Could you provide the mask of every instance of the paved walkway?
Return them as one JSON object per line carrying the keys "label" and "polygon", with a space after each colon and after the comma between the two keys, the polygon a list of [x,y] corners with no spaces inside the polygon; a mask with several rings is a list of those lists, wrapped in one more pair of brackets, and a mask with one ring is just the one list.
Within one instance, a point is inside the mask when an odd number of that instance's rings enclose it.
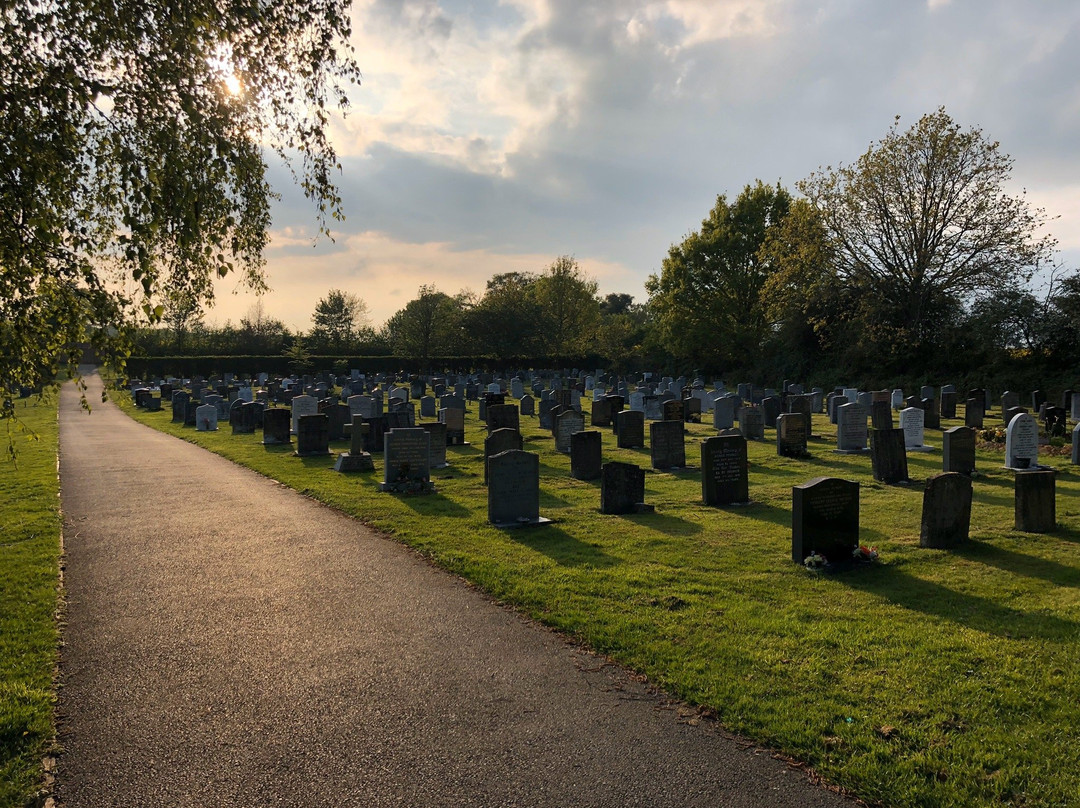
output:
{"label": "paved walkway", "polygon": [[[61,660],[59,803],[66,808],[128,806],[847,806],[852,803],[810,784],[804,774],[707,725],[689,726],[678,710],[619,670],[566,644],[557,635],[489,601],[465,584],[356,522],[220,457],[131,421],[111,404],[81,412],[75,388],[67,384],[61,397],[61,486],[65,521],[67,617]],[[95,402],[100,382],[93,376],[89,396]]]}

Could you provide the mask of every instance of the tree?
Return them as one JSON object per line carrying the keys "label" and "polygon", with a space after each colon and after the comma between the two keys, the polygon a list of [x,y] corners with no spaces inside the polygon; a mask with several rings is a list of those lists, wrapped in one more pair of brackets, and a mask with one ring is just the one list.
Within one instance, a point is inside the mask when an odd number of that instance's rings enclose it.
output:
{"label": "tree", "polygon": [[531,273],[512,272],[496,274],[488,280],[483,298],[465,314],[464,330],[472,336],[475,352],[504,359],[536,356],[540,350],[538,336],[541,326],[541,311],[534,294],[537,276]]}
{"label": "tree", "polygon": [[429,359],[434,356],[452,355],[458,350],[460,342],[459,333],[461,301],[441,292],[434,286],[426,285],[420,287],[417,297],[396,313],[388,320],[384,328],[394,355]]}
{"label": "tree", "polygon": [[853,165],[820,170],[798,185],[822,213],[824,225],[833,243],[836,273],[848,287],[858,289],[865,299],[877,302],[871,319],[891,328],[893,341],[929,345],[946,321],[942,314],[974,296],[1004,289],[1029,278],[1035,269],[1052,258],[1054,241],[1037,233],[1047,220],[1042,209],[1032,209],[1022,195],[1012,197],[1003,190],[1011,175],[1012,159],[975,127],[964,132],[942,108],[924,116],[906,132],[900,132],[898,117],[886,137],[869,148]]}
{"label": "tree", "polygon": [[261,296],[249,308],[245,316],[240,319],[239,349],[242,354],[262,354],[279,353],[284,347],[284,340],[291,334],[283,321],[269,316],[265,311]]}
{"label": "tree", "polygon": [[332,288],[326,296],[318,301],[312,318],[314,325],[311,336],[313,340],[329,349],[339,352],[351,346],[359,330],[367,326],[367,304],[354,294]]}
{"label": "tree", "polygon": [[592,328],[597,324],[600,314],[600,304],[596,297],[598,285],[582,271],[576,260],[569,256],[559,256],[536,281],[533,288],[533,295],[539,307],[542,323],[538,336],[543,351],[549,356],[573,356],[585,353],[593,342]]}
{"label": "tree", "polygon": [[[166,295],[206,305],[213,297],[212,279],[237,271],[251,288],[263,288],[262,266],[271,192],[267,184],[264,147],[301,166],[301,186],[318,208],[321,229],[340,214],[340,201],[331,178],[338,162],[325,132],[333,106],[346,107],[345,89],[358,75],[349,44],[348,0],[318,0],[308,3],[274,0],[259,3],[173,2],[169,0],[9,0],[0,19],[0,323],[0,393],[37,384],[61,362],[76,363],[79,343],[89,340],[107,360],[124,357],[126,324],[160,319]],[[121,277],[138,282],[135,294],[124,294]]]}
{"label": "tree", "polygon": [[780,186],[772,187],[758,181],[754,186],[747,185],[732,204],[722,194],[698,231],[690,233],[680,244],[671,246],[658,275],[652,274],[646,284],[657,338],[677,359],[697,367],[720,370],[729,365],[746,365],[757,358],[769,330],[761,291],[773,267],[759,252],[769,230],[784,220],[792,201],[788,192]]}

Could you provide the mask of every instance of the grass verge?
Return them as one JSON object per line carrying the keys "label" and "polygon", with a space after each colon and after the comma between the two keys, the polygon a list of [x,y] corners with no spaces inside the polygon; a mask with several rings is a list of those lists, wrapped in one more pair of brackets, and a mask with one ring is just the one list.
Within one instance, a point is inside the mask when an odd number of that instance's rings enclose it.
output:
{"label": "grass verge", "polygon": [[5,458],[0,465],[0,511],[4,528],[0,538],[0,808],[20,808],[35,801],[42,785],[42,761],[54,743],[55,670],[58,638],[57,613],[61,523],[59,511],[57,464],[58,429],[56,395],[40,400],[33,398],[16,401],[16,417],[38,437],[35,441],[22,439],[28,433],[14,432],[17,466]]}
{"label": "grass verge", "polygon": [[[941,469],[941,433],[927,430],[931,453],[909,453],[911,485],[887,486],[872,480],[869,456],[834,455],[835,427],[816,415],[810,460],[779,459],[771,442],[750,443],[750,506],[713,509],[702,505],[699,470],[646,473],[646,499],[657,513],[611,517],[598,513],[599,483],[570,479],[568,462],[534,418],[521,419],[526,448],[541,455],[541,514],[556,521],[547,527],[502,532],[487,525],[482,463],[483,430],[473,404],[466,423],[470,447],[448,447],[449,469],[433,473],[437,495],[404,497],[377,492],[381,472],[346,476],[331,471],[332,459],[295,458],[286,447],[262,447],[260,435],[200,432],[171,423],[169,413],[136,412],[122,392],[120,406],[144,423],[203,446],[361,519],[410,545],[504,601],[648,676],[670,692],[713,711],[724,726],[810,764],[826,778],[868,801],[893,806],[1056,806],[1074,803],[1080,787],[1080,475],[1061,457],[1045,458],[1057,470],[1057,531],[1041,536],[1013,530],[1013,474],[1002,469],[1002,453],[980,448],[969,544],[954,552],[918,548],[923,481]],[[846,574],[816,575],[790,562],[791,486],[817,476],[844,477],[861,483],[861,539],[881,550],[881,562]],[[616,449],[611,431],[604,428],[604,458],[649,466],[649,451]],[[688,425],[687,462],[699,467],[698,440],[714,433],[708,425]]]}

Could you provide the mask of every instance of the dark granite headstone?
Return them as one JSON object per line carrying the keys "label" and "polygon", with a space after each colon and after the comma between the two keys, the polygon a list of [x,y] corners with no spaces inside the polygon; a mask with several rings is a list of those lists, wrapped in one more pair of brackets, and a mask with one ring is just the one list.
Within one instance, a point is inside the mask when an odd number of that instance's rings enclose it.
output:
{"label": "dark granite headstone", "polygon": [[977,429],[983,428],[985,415],[985,399],[981,397],[967,399],[965,406],[965,425]]}
{"label": "dark granite headstone", "polygon": [[924,428],[939,430],[941,427],[940,422],[940,418],[935,398],[923,398],[918,405],[924,410]]}
{"label": "dark granite headstone", "polygon": [[1015,501],[1014,512],[1016,529],[1024,532],[1035,533],[1044,533],[1053,531],[1056,525],[1055,479],[1056,470],[1037,470],[1035,471],[1020,471],[1015,474]]}
{"label": "dark granite headstone", "polygon": [[777,456],[803,458],[808,456],[807,443],[808,439],[807,418],[803,413],[782,413],[776,418],[777,444]]}
{"label": "dark granite headstone", "polygon": [[172,413],[171,421],[174,423],[185,423],[186,417],[187,405],[191,397],[189,393],[177,390],[173,393],[171,401]]}
{"label": "dark granite headstone", "polygon": [[263,411],[263,445],[284,445],[291,444],[291,410],[284,408],[269,408]]}
{"label": "dark granite headstone", "polygon": [[499,527],[515,527],[541,524],[550,521],[539,516],[539,456],[533,453],[515,449],[487,457],[489,478],[488,483],[488,521]]}
{"label": "dark granite headstone", "polygon": [[594,480],[601,476],[602,456],[602,432],[590,430],[575,432],[571,437],[570,459],[571,463],[571,477],[580,480]]}
{"label": "dark granite headstone", "polygon": [[957,426],[943,432],[943,471],[969,475],[974,472],[976,452],[975,430],[969,427]]}
{"label": "dark granite headstone", "polygon": [[[516,430],[520,429],[518,405],[488,402],[486,417],[487,430],[489,433],[497,429],[506,428]],[[489,393],[485,397],[495,397]]]}
{"label": "dark granite headstone", "polygon": [[650,422],[650,446],[652,467],[658,469],[683,468],[686,464],[684,430],[683,422],[679,420],[665,420]]}
{"label": "dark granite headstone", "polygon": [[640,512],[651,509],[644,505],[645,471],[632,463],[610,462],[603,465],[601,475],[600,512],[606,514],[622,514]]}
{"label": "dark granite headstone", "polygon": [[425,493],[430,491],[430,434],[422,428],[396,428],[384,433],[384,479],[380,489],[387,492],[409,493]]}
{"label": "dark granite headstone", "polygon": [[536,412],[536,408],[535,399],[529,395],[523,395],[519,400],[518,406],[520,415],[525,416],[535,416]]}
{"label": "dark granite headstone", "polygon": [[920,546],[927,548],[948,549],[967,541],[969,532],[972,497],[972,484],[970,478],[964,474],[947,472],[928,478],[924,492],[921,527]]}
{"label": "dark granite headstone", "polygon": [[484,452],[485,462],[484,483],[488,483],[488,461],[495,455],[511,450],[523,450],[523,439],[520,433],[516,429],[502,428],[491,432],[484,440]]}
{"label": "dark granite headstone", "polygon": [[297,423],[297,444],[296,456],[303,457],[324,456],[329,454],[329,427],[328,418],[325,414],[301,415]]}
{"label": "dark granite headstone", "polygon": [[[255,432],[256,426],[256,410],[258,406],[254,403],[248,403],[238,399],[234,402],[234,407],[230,413],[230,420],[233,434],[251,434]],[[238,401],[239,407],[235,406]]]}
{"label": "dark granite headstone", "polygon": [[579,411],[568,409],[556,415],[554,433],[556,451],[565,454],[571,453],[571,435],[585,429],[585,418]]}
{"label": "dark granite headstone", "polygon": [[888,484],[892,484],[909,481],[904,429],[895,429],[875,429],[870,431],[870,444],[873,475],[874,479]]}
{"label": "dark granite headstone", "polygon": [[957,405],[957,393],[942,391],[940,395],[940,417],[952,419],[956,417]]}
{"label": "dark granite headstone", "polygon": [[644,413],[636,411],[621,411],[616,416],[617,428],[617,448],[643,448],[645,444],[644,433]]}
{"label": "dark granite headstone", "polygon": [[819,477],[793,487],[792,534],[792,560],[801,564],[812,552],[816,552],[832,563],[845,563],[850,561],[859,546],[859,483],[836,478]]}
{"label": "dark granite headstone", "polygon": [[776,428],[776,423],[777,417],[782,413],[782,402],[780,398],[775,396],[765,396],[761,402],[760,408],[762,413],[765,428],[772,429]]}
{"label": "dark granite headstone", "polygon": [[437,421],[423,423],[421,427],[428,432],[430,437],[430,469],[441,469],[447,467],[447,431],[446,424]]}
{"label": "dark granite headstone", "polygon": [[741,436],[725,436],[710,437],[701,443],[702,500],[706,505],[715,506],[749,501],[748,490],[748,460],[746,440]]}
{"label": "dark granite headstone", "polygon": [[1017,415],[1028,413],[1027,409],[1019,406],[1015,406],[1004,410],[1002,416],[1005,426],[1007,427]]}
{"label": "dark granite headstone", "polygon": [[662,406],[663,420],[668,421],[676,421],[683,422],[685,419],[685,411],[683,401],[679,400],[664,401]]}
{"label": "dark granite headstone", "polygon": [[876,430],[890,430],[894,428],[894,425],[890,401],[872,401],[870,414],[871,416],[871,427]]}

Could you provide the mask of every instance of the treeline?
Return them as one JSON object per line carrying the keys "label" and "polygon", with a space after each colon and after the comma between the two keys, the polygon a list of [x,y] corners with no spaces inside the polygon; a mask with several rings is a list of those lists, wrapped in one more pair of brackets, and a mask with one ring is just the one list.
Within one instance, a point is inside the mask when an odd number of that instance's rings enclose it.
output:
{"label": "treeline", "polygon": [[139,335],[135,352],[144,355],[269,355],[388,356],[428,362],[442,356],[506,362],[530,358],[598,356],[607,368],[618,371],[658,368],[766,381],[783,378],[840,380],[869,385],[898,381],[947,380],[1037,388],[1059,379],[1073,385],[1080,348],[1080,274],[1056,265],[1055,242],[1043,232],[1048,216],[1005,191],[1013,163],[979,129],[963,130],[941,109],[902,132],[896,125],[853,164],[819,171],[797,184],[797,192],[756,181],[732,200],[721,194],[702,225],[672,247],[647,285],[647,302],[617,292],[603,296],[572,257],[559,257],[544,272],[495,274],[482,294],[445,292],[429,285],[378,329],[370,327],[362,299],[335,289],[318,303],[308,333],[293,333],[257,308],[236,327],[207,328],[181,319]]}

